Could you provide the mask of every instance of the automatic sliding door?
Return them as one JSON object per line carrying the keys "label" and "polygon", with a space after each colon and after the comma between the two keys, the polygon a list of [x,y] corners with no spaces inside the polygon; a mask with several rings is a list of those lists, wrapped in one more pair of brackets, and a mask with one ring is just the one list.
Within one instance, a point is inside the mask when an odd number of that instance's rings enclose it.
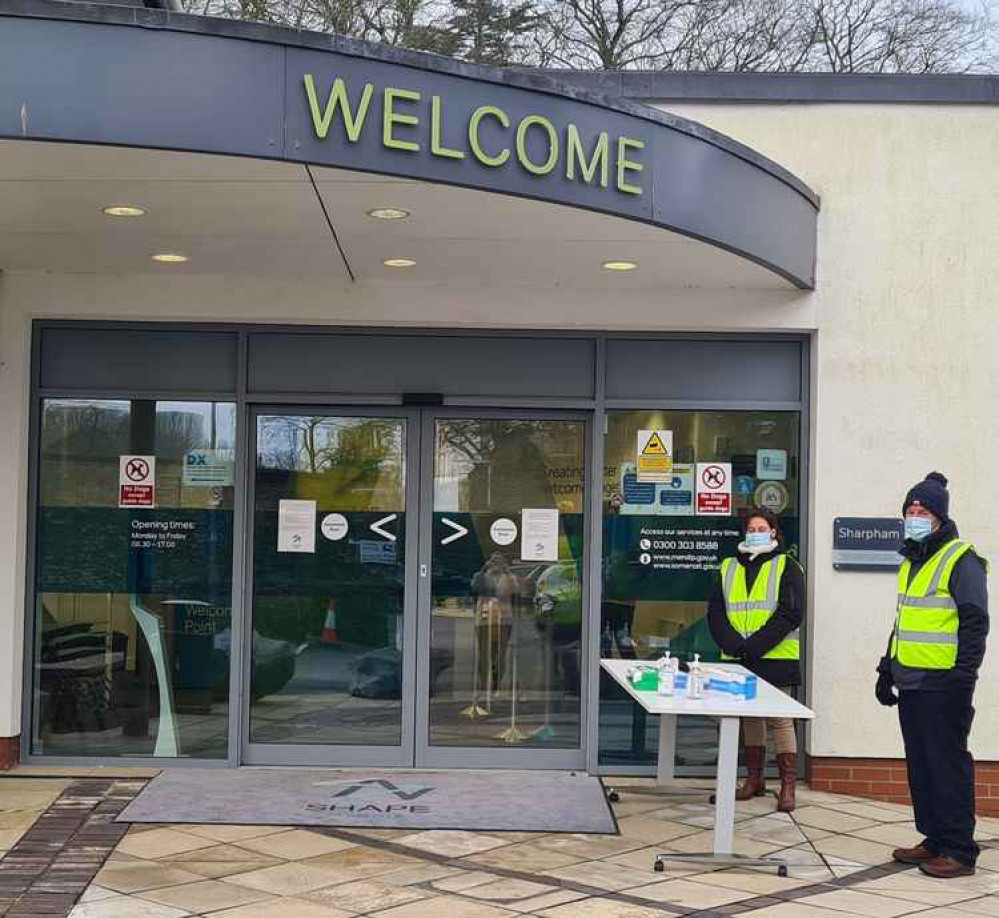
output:
{"label": "automatic sliding door", "polygon": [[424,426],[424,478],[432,477],[432,495],[421,504],[432,516],[421,524],[428,544],[420,560],[429,560],[429,583],[422,577],[421,614],[421,688],[420,759],[430,764],[576,767],[581,764],[582,700],[585,469],[587,425],[585,419],[491,413],[487,416],[430,416]]}
{"label": "automatic sliding door", "polygon": [[408,480],[412,474],[410,418],[403,412],[335,412],[320,414],[259,413],[256,418],[256,461],[253,508],[253,570],[250,692],[246,761],[263,763],[408,764],[412,763],[413,667],[406,660],[415,631],[407,614],[415,568],[406,560],[414,551]]}

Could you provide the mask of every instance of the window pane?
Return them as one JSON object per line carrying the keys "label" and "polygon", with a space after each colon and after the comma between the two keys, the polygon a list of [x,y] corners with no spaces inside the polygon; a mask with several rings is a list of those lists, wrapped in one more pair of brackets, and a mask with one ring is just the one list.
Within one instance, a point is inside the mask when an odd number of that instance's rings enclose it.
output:
{"label": "window pane", "polygon": [[[250,738],[253,743],[399,746],[402,740],[404,627],[406,547],[406,420],[401,418],[276,415],[258,417],[254,524],[254,574]],[[315,512],[312,551],[286,551],[279,545],[280,511],[287,501],[311,501]]]}
{"label": "window pane", "polygon": [[[440,419],[435,425],[430,688],[430,744],[436,746],[579,748],[581,736],[580,676],[584,531],[585,424],[577,420],[507,418]],[[539,537],[528,534],[535,516],[528,511],[548,511],[547,545],[532,559]]]}
{"label": "window pane", "polygon": [[[666,651],[689,661],[695,652],[708,661],[721,658],[707,628],[707,603],[721,560],[734,554],[740,538],[739,513],[759,501],[777,511],[789,550],[798,555],[799,523],[799,414],[790,412],[686,411],[610,411],[605,442],[603,522],[603,591],[601,605],[601,657],[654,659]],[[653,764],[657,752],[658,726],[602,672],[598,758],[603,765]],[[732,516],[697,516],[694,508],[696,462],[731,462],[733,481]],[[636,470],[640,431],[671,431],[675,462],[669,483],[639,482]],[[677,765],[714,765],[717,745],[712,722],[683,717],[678,723]]]}
{"label": "window pane", "polygon": [[235,407],[232,403],[48,399],[42,404],[36,581],[32,753],[71,756],[225,757],[227,749],[229,654],[231,631],[232,519],[234,493]]}

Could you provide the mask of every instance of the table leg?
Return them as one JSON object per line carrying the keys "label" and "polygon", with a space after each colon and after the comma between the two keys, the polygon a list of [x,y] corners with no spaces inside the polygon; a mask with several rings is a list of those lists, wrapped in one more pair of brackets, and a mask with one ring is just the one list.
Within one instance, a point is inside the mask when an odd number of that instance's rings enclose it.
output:
{"label": "table leg", "polygon": [[714,842],[713,849],[716,854],[731,854],[733,846],[738,753],[739,719],[734,717],[722,717],[720,721],[720,729],[716,786]]}
{"label": "table leg", "polygon": [[660,853],[655,856],[653,868],[658,872],[665,871],[667,862],[711,864],[716,867],[775,867],[780,877],[788,876],[788,864],[778,857],[751,857],[733,853],[734,841],[735,799],[739,728],[739,717],[721,717],[719,721],[719,746],[715,798],[715,815],[713,849],[711,853]]}
{"label": "table leg", "polygon": [[676,726],[677,719],[676,715],[661,714],[659,718],[659,738],[657,768],[657,784],[662,787],[673,783],[675,776]]}
{"label": "table leg", "polygon": [[[656,777],[657,789],[629,788],[629,793],[648,793],[678,797],[704,797],[707,791],[703,789],[675,785],[675,768],[677,715],[661,714],[659,718],[659,736]],[[608,797],[613,803],[619,799],[618,792],[611,787]]]}

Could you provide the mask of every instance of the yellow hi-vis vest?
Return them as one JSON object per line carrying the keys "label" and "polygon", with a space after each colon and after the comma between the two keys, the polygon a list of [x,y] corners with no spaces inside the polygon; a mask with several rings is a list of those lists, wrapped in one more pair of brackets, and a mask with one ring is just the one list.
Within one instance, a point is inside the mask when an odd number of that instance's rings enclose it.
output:
{"label": "yellow hi-vis vest", "polygon": [[954,668],[957,659],[959,618],[957,605],[949,590],[950,577],[955,565],[966,552],[973,549],[972,544],[955,539],[946,543],[931,556],[910,581],[912,562],[907,558],[899,568],[896,623],[891,642],[891,656],[904,666],[917,669],[946,670]]}
{"label": "yellow hi-vis vest", "polygon": [[[763,563],[751,590],[747,592],[747,585],[745,569],[736,558],[729,558],[722,562],[720,573],[728,620],[734,629],[746,638],[762,628],[774,613],[778,605],[779,585],[788,560],[786,555],[782,554]],[[764,655],[763,659],[800,660],[799,630],[795,629],[778,644]],[[723,659],[734,659],[723,653]]]}

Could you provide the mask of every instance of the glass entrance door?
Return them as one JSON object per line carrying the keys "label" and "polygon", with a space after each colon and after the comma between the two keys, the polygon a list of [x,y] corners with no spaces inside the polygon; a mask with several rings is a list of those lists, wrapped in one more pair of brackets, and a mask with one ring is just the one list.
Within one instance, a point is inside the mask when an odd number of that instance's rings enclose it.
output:
{"label": "glass entrance door", "polygon": [[258,410],[254,416],[255,460],[249,557],[252,561],[243,759],[248,764],[397,765],[582,768],[584,674],[586,418],[567,414],[330,408],[313,412]]}
{"label": "glass entrance door", "polygon": [[466,414],[442,411],[426,415],[423,427],[423,480],[427,485],[421,508],[420,661],[417,762],[432,765],[531,767],[581,767],[583,729],[584,585],[586,418],[516,413]]}
{"label": "glass entrance door", "polygon": [[255,417],[255,465],[252,510],[252,584],[248,715],[245,723],[244,762],[260,764],[344,764],[407,765],[413,762],[415,609],[416,551],[415,513],[411,510],[419,431],[411,411],[339,410],[313,413],[258,412]]}

